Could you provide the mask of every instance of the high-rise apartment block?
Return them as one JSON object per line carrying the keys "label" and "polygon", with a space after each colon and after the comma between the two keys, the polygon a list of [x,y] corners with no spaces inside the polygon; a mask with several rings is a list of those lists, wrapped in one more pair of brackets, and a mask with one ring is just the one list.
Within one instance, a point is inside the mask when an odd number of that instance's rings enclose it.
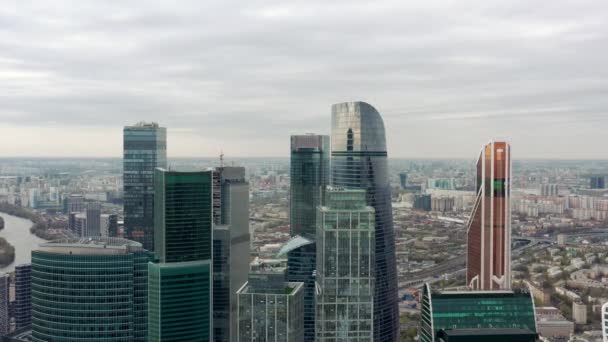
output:
{"label": "high-rise apartment block", "polygon": [[303,342],[304,331],[303,324],[304,301],[303,282],[286,282],[285,268],[278,268],[262,263],[252,265],[252,269],[249,275],[249,280],[237,292],[238,319],[237,330],[237,342],[253,342],[257,341],[274,342]]}
{"label": "high-rise apartment block", "polygon": [[605,181],[606,177],[602,175],[598,176],[591,176],[590,179],[590,189],[605,189]]}
{"label": "high-rise apartment block", "polygon": [[154,195],[155,257],[159,263],[149,263],[149,307],[148,318],[149,334],[148,338],[149,342],[170,341],[210,341],[212,337],[212,229],[213,225],[212,184],[212,171],[190,172],[169,171],[162,169],[156,169],[154,180]]}
{"label": "high-rise apartment block", "polygon": [[316,266],[316,246],[314,242],[316,238],[317,214],[317,207],[321,205],[323,189],[329,184],[330,164],[330,147],[329,136],[309,134],[291,136],[290,182],[290,230],[292,239],[282,250],[282,254],[286,255],[288,259],[287,279],[291,282],[304,282],[304,342],[311,342],[315,340],[315,281],[314,274]]}
{"label": "high-rise apartment block", "polygon": [[543,197],[557,197],[559,194],[559,185],[557,184],[541,184],[540,187],[539,195]]}
{"label": "high-rise apartment block", "polygon": [[31,325],[32,314],[31,291],[31,271],[32,269],[31,264],[21,264],[16,266],[15,267],[15,274],[14,278],[15,282],[15,290],[14,313],[16,329],[20,329]]}
{"label": "high-rise apartment block", "polygon": [[123,127],[123,164],[124,202],[124,217],[125,237],[142,243],[145,249],[152,251],[154,247],[153,229],[154,225],[154,171],[156,167],[167,168],[166,149],[166,129],[155,123],[141,122],[135,125]]}
{"label": "high-rise apartment block", "polygon": [[469,221],[467,235],[467,267],[466,274],[467,284],[474,290],[511,289],[511,284],[511,154],[510,145],[505,142],[496,142],[492,141],[483,147],[477,163],[477,198]]}
{"label": "high-rise apartment block", "polygon": [[140,243],[116,238],[89,237],[77,239],[65,239],[41,244],[37,250],[32,251],[31,282],[32,314],[32,338],[33,342],[55,341],[146,341],[147,329],[147,265],[149,261],[149,253],[144,250]]}
{"label": "high-rise apartment block", "polygon": [[213,232],[213,341],[220,342],[236,341],[237,316],[236,318],[237,304],[236,292],[247,280],[250,256],[249,211],[249,185],[245,177],[245,169],[241,167],[223,166],[213,170],[213,217],[215,226]]}
{"label": "high-rise apartment block", "polygon": [[375,108],[365,102],[349,102],[332,105],[332,130],[331,143],[332,155],[331,159],[332,185],[341,187],[366,190],[367,204],[375,208],[375,260],[376,282],[374,297],[374,341],[397,341],[399,337],[399,321],[396,260],[391,198],[391,190],[388,175],[386,140],[383,120]]}
{"label": "high-rise apartment block", "polygon": [[317,323],[317,341],[373,341],[374,305],[373,297],[376,280],[374,241],[375,231],[375,212],[373,207],[367,206],[365,190],[349,190],[328,187],[324,206],[318,208],[317,243]]}

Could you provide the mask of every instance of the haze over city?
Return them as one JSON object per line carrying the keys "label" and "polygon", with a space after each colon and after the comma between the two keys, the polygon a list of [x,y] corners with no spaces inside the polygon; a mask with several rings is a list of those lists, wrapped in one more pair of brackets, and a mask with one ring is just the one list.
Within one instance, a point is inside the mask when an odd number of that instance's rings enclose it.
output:
{"label": "haze over city", "polygon": [[218,156],[221,150],[229,156],[288,156],[288,135],[309,132],[328,134],[331,104],[361,99],[375,105],[386,122],[389,156],[393,158],[473,158],[482,143],[492,138],[510,140],[517,158],[604,159],[605,130],[608,126],[606,43],[608,39],[607,3],[602,1],[556,1],[537,3],[522,0],[508,1],[297,1],[181,1],[177,3],[156,1],[104,2],[62,1],[44,2],[5,1],[0,12],[0,156],[121,157],[123,126],[142,120],[157,121],[168,128],[168,154],[173,157]]}

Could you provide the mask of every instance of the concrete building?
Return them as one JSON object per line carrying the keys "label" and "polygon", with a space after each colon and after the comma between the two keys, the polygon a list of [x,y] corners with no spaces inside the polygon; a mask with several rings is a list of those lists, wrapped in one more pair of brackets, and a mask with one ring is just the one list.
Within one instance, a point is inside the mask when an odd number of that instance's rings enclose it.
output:
{"label": "concrete building", "polygon": [[237,313],[237,305],[236,292],[247,280],[247,275],[249,270],[250,250],[249,215],[249,185],[245,177],[245,169],[241,167],[229,167],[223,166],[213,170],[213,218],[214,222],[213,239],[213,341],[218,342],[236,341]]}
{"label": "concrete building", "polygon": [[252,342],[256,341],[275,342],[302,342],[304,334],[303,320],[304,306],[304,299],[303,282],[294,283],[286,281],[285,268],[278,268],[262,263],[253,266],[249,276],[249,280],[237,292],[238,317],[237,332],[237,342]]}
{"label": "concrete building", "polygon": [[573,319],[576,324],[580,324],[583,325],[587,323],[587,306],[583,303],[579,301],[574,301],[572,305],[572,313]]}
{"label": "concrete building", "polygon": [[567,242],[567,235],[563,234],[558,234],[557,237],[557,242],[559,246],[565,246]]}
{"label": "concrete building", "polygon": [[83,234],[83,236],[90,236],[92,237],[97,236],[101,236],[101,207],[100,203],[96,202],[88,203],[86,211],[86,230]]}
{"label": "concrete building", "polygon": [[541,337],[548,339],[563,340],[567,340],[574,331],[574,323],[569,321],[563,317],[559,309],[552,307],[536,307],[536,319],[538,332]]}

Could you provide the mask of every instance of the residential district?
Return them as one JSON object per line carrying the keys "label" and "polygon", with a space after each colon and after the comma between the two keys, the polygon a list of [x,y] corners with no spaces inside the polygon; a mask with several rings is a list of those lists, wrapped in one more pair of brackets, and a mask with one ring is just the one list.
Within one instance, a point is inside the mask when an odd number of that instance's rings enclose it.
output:
{"label": "residential district", "polygon": [[[387,158],[382,117],[371,105],[357,101],[332,106],[332,136],[308,134],[294,135],[284,141],[291,158],[234,158],[222,155],[205,159],[178,159],[165,154],[172,130],[150,122],[124,127],[124,159],[1,159],[0,164],[0,211],[5,223],[0,235],[5,245],[17,250],[17,260],[4,261],[0,281],[0,332],[6,341],[488,341],[605,341],[608,300],[608,161],[570,161],[520,160],[506,141],[481,142],[468,160],[403,160]],[[15,232],[18,222],[26,227]],[[40,239],[33,247],[29,239]]]}

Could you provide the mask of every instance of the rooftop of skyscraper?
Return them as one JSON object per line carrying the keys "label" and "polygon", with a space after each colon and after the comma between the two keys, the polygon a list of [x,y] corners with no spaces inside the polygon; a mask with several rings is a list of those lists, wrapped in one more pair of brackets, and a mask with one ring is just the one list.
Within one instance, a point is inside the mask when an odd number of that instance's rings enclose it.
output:
{"label": "rooftop of skyscraper", "polygon": [[143,250],[142,245],[137,242],[125,239],[112,237],[83,237],[81,238],[68,238],[56,240],[40,244],[38,251],[58,254],[81,255],[107,255],[126,254],[137,251]]}

